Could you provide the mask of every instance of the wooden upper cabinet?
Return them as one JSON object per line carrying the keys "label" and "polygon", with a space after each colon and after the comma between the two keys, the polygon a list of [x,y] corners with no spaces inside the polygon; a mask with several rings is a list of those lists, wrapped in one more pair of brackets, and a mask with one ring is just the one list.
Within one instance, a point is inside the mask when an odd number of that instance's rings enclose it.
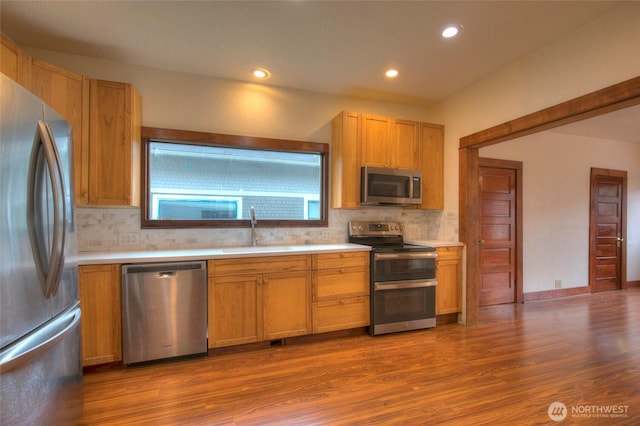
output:
{"label": "wooden upper cabinet", "polygon": [[89,135],[88,131],[89,85],[89,79],[82,75],[35,58],[26,57],[24,63],[24,86],[49,105],[68,121],[72,128],[74,180],[74,188],[76,203],[81,204],[86,204],[88,197],[88,151]]}
{"label": "wooden upper cabinet", "polygon": [[421,146],[419,138],[419,128],[421,123],[405,120],[394,120],[391,130],[391,136],[389,142],[389,148],[388,152],[389,160],[389,166],[394,168],[407,169],[420,169],[420,160]]}
{"label": "wooden upper cabinet", "polygon": [[24,56],[21,50],[9,40],[2,35],[0,38],[0,71],[15,81],[21,84],[23,83],[23,64]]}
{"label": "wooden upper cabinet", "polygon": [[332,120],[331,189],[331,208],[360,208],[361,166],[400,168],[421,170],[423,177],[423,202],[420,209],[443,209],[444,205],[444,138],[444,126],[439,125],[351,112],[342,112]]}
{"label": "wooden upper cabinet", "polygon": [[384,167],[389,167],[390,160],[389,157],[389,147],[391,136],[392,119],[384,117],[362,114],[362,122],[361,147],[362,157],[361,166]]}
{"label": "wooden upper cabinet", "polygon": [[360,182],[361,152],[360,145],[361,121],[358,113],[342,112],[332,120],[331,170],[331,208],[346,208],[353,209],[360,207]]}
{"label": "wooden upper cabinet", "polygon": [[141,121],[141,97],[131,84],[99,80],[90,80],[90,117],[89,176],[89,204],[108,205],[129,205],[138,206],[140,201]]}
{"label": "wooden upper cabinet", "polygon": [[418,137],[419,123],[415,122],[365,114],[362,114],[362,158],[361,165],[365,166],[410,169],[419,169],[419,158],[420,146]]}
{"label": "wooden upper cabinet", "polygon": [[423,200],[421,205],[421,209],[440,210],[444,209],[444,126],[435,124],[420,123],[421,166],[423,183]]}
{"label": "wooden upper cabinet", "polygon": [[74,183],[75,200],[77,204],[112,205],[129,205],[138,206],[140,202],[141,124],[141,96],[131,84],[98,80],[91,80],[87,77],[41,60],[24,55],[21,50],[3,35],[0,39],[0,71],[25,87],[49,105],[68,121],[72,128]]}

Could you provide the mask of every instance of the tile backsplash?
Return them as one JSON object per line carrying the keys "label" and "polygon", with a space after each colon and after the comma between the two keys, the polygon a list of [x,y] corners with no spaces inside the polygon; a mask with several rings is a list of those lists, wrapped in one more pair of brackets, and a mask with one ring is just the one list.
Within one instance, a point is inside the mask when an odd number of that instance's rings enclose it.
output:
{"label": "tile backsplash", "polygon": [[[140,229],[140,209],[128,207],[108,207],[104,208],[86,207],[77,207],[76,212],[76,220],[79,252],[104,252],[216,248],[226,246],[241,246],[250,244],[250,228],[199,229]],[[348,239],[347,225],[350,220],[391,220],[400,221],[405,224],[405,239],[435,239],[447,241],[458,241],[458,215],[452,212],[413,210],[389,207],[375,207],[358,210],[329,210],[329,226],[325,228],[263,228],[257,227],[258,245],[291,245],[345,243]]]}

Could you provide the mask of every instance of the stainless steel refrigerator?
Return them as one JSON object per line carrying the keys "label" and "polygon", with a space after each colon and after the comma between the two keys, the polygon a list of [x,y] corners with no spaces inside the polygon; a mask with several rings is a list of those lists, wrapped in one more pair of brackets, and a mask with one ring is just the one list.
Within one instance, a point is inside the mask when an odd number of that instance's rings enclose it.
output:
{"label": "stainless steel refrigerator", "polygon": [[80,319],[81,313],[78,300],[77,267],[77,248],[73,208],[71,128],[61,116],[25,89],[0,73],[0,250],[0,424],[7,425],[76,424],[82,405],[82,377]]}

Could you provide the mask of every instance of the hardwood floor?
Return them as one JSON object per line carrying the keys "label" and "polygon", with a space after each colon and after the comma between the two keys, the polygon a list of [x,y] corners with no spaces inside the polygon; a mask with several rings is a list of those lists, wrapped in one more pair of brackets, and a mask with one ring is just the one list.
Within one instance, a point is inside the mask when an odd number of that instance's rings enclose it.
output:
{"label": "hardwood floor", "polygon": [[208,357],[132,368],[112,367],[86,374],[84,380],[84,409],[80,424],[92,425],[105,424],[202,425],[325,424],[335,425],[392,424],[414,425],[437,424],[475,425],[486,424],[554,424],[547,413],[551,403],[562,402],[567,408],[565,424],[640,424],[640,289],[625,290],[531,303],[492,306],[480,309],[480,325],[469,327],[454,325],[439,326],[434,329],[372,337],[365,334],[313,342],[304,339],[248,352],[214,354]]}

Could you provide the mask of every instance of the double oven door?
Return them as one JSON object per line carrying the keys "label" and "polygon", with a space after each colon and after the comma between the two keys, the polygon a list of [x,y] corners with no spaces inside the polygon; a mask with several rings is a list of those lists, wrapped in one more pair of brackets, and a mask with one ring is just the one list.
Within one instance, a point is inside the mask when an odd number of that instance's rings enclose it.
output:
{"label": "double oven door", "polygon": [[392,252],[378,251],[374,249],[372,253],[371,294],[371,324],[368,332],[373,335],[435,327],[436,323],[435,306],[436,282],[436,252],[425,249],[408,249]]}

